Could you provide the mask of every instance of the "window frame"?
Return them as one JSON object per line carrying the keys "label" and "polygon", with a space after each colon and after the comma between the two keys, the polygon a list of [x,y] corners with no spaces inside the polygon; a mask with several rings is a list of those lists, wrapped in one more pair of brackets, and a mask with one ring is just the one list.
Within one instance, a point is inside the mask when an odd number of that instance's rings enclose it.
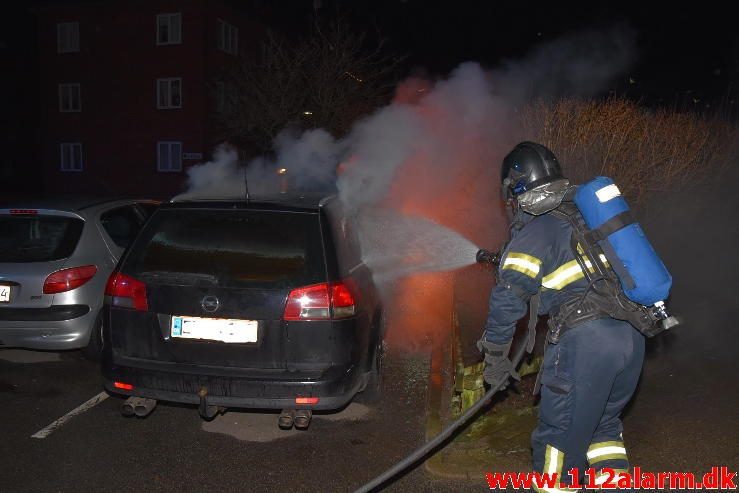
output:
{"label": "window frame", "polygon": [[216,44],[219,50],[234,56],[238,55],[239,43],[239,28],[218,17],[217,37]]}
{"label": "window frame", "polygon": [[[158,141],[156,150],[157,154],[157,172],[166,173],[180,173],[183,169],[183,146],[182,141]],[[173,169],[172,164],[172,145],[179,145],[179,169]],[[163,169],[162,163],[162,145],[167,145],[168,149],[168,167]]]}
{"label": "window frame", "polygon": [[[75,173],[84,171],[84,150],[81,142],[60,142],[59,146],[60,152],[59,170],[63,172],[68,172]],[[79,167],[72,167],[69,165],[73,164],[74,158],[74,149],[78,148],[79,162]],[[70,161],[65,168],[65,148],[69,149]]]}
{"label": "window frame", "polygon": [[[59,83],[58,86],[59,112],[64,113],[74,113],[81,112],[81,83]],[[72,107],[73,98],[71,90],[76,88],[78,105],[77,108]],[[68,96],[68,104],[64,106],[64,96]]]}
{"label": "window frame", "polygon": [[[57,30],[57,54],[72,53],[80,53],[80,38],[79,21],[68,21],[66,22],[56,22]],[[63,31],[63,26],[67,27],[69,26],[73,26],[72,30]],[[75,40],[75,36],[69,34],[71,33],[76,33],[76,46],[74,46],[73,40]]]}
{"label": "window frame", "polygon": [[[183,90],[182,77],[171,77],[169,78],[160,78],[156,79],[156,104],[157,109],[182,109]],[[179,85],[179,100],[178,105],[172,105],[172,86],[173,82],[177,82]],[[162,105],[161,102],[162,94],[161,83],[167,83],[168,100],[166,105]]]}
{"label": "window frame", "polygon": [[[174,12],[172,13],[161,13],[156,15],[156,45],[159,46],[175,45],[182,44],[182,16],[181,12]],[[160,41],[160,30],[161,26],[160,19],[166,19],[168,29],[167,34],[168,40],[164,42]],[[172,41],[172,31],[173,19],[177,18],[179,25],[178,34],[178,38],[176,41]]]}

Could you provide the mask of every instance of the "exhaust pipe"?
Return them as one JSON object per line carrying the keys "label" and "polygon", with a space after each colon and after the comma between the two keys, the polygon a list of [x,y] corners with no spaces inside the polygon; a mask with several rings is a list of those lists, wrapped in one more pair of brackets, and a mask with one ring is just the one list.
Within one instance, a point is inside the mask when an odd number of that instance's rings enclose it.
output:
{"label": "exhaust pipe", "polygon": [[123,416],[128,417],[134,416],[135,412],[135,401],[136,397],[129,397],[121,406],[120,411]]}
{"label": "exhaust pipe", "polygon": [[145,398],[138,398],[138,400],[134,406],[134,411],[137,417],[145,417],[150,414],[157,405],[157,401],[153,399]]}
{"label": "exhaust pipe", "polygon": [[132,416],[145,417],[152,412],[155,407],[156,407],[157,401],[153,399],[131,396],[121,405],[121,411],[122,415],[128,417]]}
{"label": "exhaust pipe", "polygon": [[312,410],[297,410],[295,414],[294,424],[297,429],[307,429],[310,424],[312,417]]}
{"label": "exhaust pipe", "polygon": [[291,429],[293,426],[296,414],[296,410],[283,409],[278,419],[278,424],[279,428],[284,429]]}

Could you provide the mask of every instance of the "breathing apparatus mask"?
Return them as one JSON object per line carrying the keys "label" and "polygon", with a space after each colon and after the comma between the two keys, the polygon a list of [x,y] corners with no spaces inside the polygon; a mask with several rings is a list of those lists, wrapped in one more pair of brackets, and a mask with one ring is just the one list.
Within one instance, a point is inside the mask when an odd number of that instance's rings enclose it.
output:
{"label": "breathing apparatus mask", "polygon": [[565,179],[561,179],[540,186],[522,193],[518,196],[514,196],[513,199],[522,211],[532,215],[540,215],[548,212],[558,207],[561,203],[569,187],[569,180]]}

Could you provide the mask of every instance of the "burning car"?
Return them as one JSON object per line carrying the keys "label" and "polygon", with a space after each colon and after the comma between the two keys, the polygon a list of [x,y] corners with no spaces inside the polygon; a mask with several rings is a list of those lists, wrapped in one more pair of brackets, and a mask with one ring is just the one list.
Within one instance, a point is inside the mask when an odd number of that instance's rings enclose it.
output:
{"label": "burning car", "polygon": [[121,410],[126,415],[146,416],[159,400],[198,405],[201,416],[208,420],[225,408],[282,409],[279,422],[282,428],[307,428],[313,411],[343,408],[360,390],[366,395],[376,395],[380,388],[383,330],[383,313],[369,269],[363,264],[351,225],[341,213],[338,200],[282,195],[275,199],[182,199],[163,205],[153,214],[108,282],[106,289],[103,373],[107,390],[129,396]]}

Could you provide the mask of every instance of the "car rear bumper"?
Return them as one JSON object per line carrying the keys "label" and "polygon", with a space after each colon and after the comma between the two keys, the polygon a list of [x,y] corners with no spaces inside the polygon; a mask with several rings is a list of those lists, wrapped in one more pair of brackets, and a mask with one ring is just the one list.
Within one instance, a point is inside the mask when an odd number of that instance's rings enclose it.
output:
{"label": "car rear bumper", "polygon": [[[207,404],[233,408],[334,410],[345,406],[364,385],[365,376],[356,366],[346,367],[334,367],[322,373],[299,373],[283,371],[259,372],[251,376],[235,375],[230,376],[199,374],[191,369],[187,372],[144,369],[127,366],[112,365],[105,363],[103,370],[105,387],[108,391],[125,395],[143,397],[166,401],[193,404],[200,404],[202,394],[206,394]],[[296,405],[296,397],[319,397],[318,403],[309,405]],[[113,382],[122,382],[134,386],[130,391],[115,387]]]}
{"label": "car rear bumper", "polygon": [[15,347],[45,350],[64,350],[75,349],[86,346],[89,341],[91,328],[94,324],[97,314],[86,305],[62,305],[36,309],[0,308],[0,347]]}

